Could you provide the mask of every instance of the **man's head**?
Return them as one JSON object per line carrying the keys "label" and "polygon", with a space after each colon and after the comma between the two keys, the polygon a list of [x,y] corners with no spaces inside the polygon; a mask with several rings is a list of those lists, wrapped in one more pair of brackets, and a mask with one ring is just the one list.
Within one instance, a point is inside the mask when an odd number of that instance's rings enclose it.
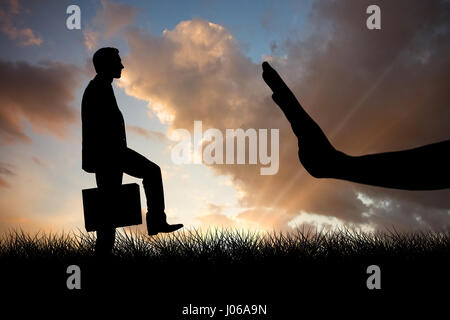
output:
{"label": "man's head", "polygon": [[119,55],[119,50],[115,48],[109,47],[101,48],[94,53],[93,60],[94,67],[97,73],[103,75],[114,78],[121,78],[121,71],[124,67],[121,62],[121,59]]}

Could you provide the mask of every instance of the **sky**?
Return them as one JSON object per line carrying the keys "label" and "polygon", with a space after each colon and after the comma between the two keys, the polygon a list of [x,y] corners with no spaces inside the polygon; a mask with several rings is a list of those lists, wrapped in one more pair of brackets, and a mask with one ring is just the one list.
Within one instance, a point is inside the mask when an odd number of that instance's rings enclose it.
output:
{"label": "sky", "polygon": [[[304,225],[310,227],[349,226],[372,231],[394,227],[398,230],[438,230],[450,225],[450,191],[404,191],[373,187],[329,179],[313,179],[298,162],[296,139],[282,113],[271,99],[271,92],[262,79],[261,62],[270,61],[283,77],[304,107],[319,124],[335,146],[348,154],[357,155],[405,149],[450,139],[450,44],[449,40],[450,6],[449,1],[353,1],[349,0],[265,1],[46,1],[0,0],[0,233],[17,227],[28,231],[70,231],[84,228],[81,190],[95,187],[95,176],[81,170],[81,100],[84,89],[95,74],[91,56],[100,47],[110,46],[118,48],[125,68],[121,78],[113,83],[116,99],[125,119],[128,145],[160,166],[163,174],[168,221],[192,228],[217,226],[263,230],[289,230]],[[279,169],[275,175],[260,175],[261,164],[177,164],[172,157],[177,128],[193,133],[195,121],[202,121],[203,130],[214,128],[225,134],[227,129],[279,129]],[[381,8],[381,30],[368,30],[366,7],[375,3]],[[81,30],[66,28],[67,6],[77,4],[81,13]],[[143,213],[146,206],[141,180],[125,175],[123,183],[140,183]]]}

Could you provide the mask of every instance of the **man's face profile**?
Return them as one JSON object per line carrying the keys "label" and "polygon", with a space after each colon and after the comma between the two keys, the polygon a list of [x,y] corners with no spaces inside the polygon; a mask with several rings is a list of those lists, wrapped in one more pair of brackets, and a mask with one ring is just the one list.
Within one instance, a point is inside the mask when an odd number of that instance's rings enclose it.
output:
{"label": "man's face profile", "polygon": [[121,61],[119,54],[116,54],[111,58],[110,71],[113,78],[115,78],[119,79],[121,76],[121,72],[124,67]]}

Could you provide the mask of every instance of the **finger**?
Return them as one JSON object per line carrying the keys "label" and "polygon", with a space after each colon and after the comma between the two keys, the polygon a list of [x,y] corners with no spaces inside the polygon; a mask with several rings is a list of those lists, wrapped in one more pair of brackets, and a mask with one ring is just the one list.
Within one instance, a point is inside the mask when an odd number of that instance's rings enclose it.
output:
{"label": "finger", "polygon": [[308,122],[313,121],[303,108],[293,93],[279,75],[276,70],[272,68],[268,62],[263,62],[262,66],[263,68],[263,78],[272,90],[273,92],[272,98],[276,104],[280,107],[286,116],[293,126],[293,127],[301,122]]}
{"label": "finger", "polygon": [[276,92],[279,88],[282,81],[280,77],[276,71],[272,68],[268,62],[264,62],[262,66],[263,66],[263,75],[262,73],[263,78],[267,85],[271,88],[273,92]]}
{"label": "finger", "polygon": [[272,96],[273,101],[277,104],[285,115],[288,121],[289,121],[296,136],[299,137],[303,135],[305,130],[308,131],[315,122],[307,113],[302,107],[293,94],[292,97],[290,95],[286,96],[285,94],[274,93]]}
{"label": "finger", "polygon": [[272,96],[273,101],[282,109],[284,110],[287,108],[284,108],[288,105],[281,95],[277,93],[273,93]]}
{"label": "finger", "polygon": [[273,93],[272,98],[276,104],[282,108],[284,110],[293,109],[302,108],[300,104],[293,93],[291,92],[289,88],[286,89],[288,90],[280,91],[276,91]]}
{"label": "finger", "polygon": [[294,110],[297,108],[292,108],[292,103],[287,102],[284,96],[277,93],[273,93],[272,96],[273,101],[278,105],[288,119],[290,121],[294,120]]}
{"label": "finger", "polygon": [[288,89],[287,85],[285,83],[279,75],[276,70],[272,68],[268,62],[263,62],[262,66],[263,68],[263,73],[262,75],[264,80],[267,84],[272,90],[273,92],[277,92]]}

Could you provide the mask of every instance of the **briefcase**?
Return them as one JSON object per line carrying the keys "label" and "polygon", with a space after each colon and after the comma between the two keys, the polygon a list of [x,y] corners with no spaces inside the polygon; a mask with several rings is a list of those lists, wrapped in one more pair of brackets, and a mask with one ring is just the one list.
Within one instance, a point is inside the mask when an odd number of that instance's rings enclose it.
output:
{"label": "briefcase", "polygon": [[85,227],[88,232],[92,231],[96,231],[102,228],[114,227],[114,228],[142,224],[142,216],[140,199],[139,186],[135,183],[122,185],[112,190],[106,190],[102,188],[83,189],[82,191]]}

